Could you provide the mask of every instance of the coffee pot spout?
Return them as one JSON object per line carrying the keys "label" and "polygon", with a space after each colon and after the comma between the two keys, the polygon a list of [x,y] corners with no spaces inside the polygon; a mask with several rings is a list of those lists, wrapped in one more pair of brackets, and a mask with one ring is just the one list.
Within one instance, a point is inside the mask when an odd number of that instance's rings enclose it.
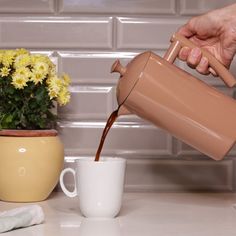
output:
{"label": "coffee pot spout", "polygon": [[130,115],[131,113],[126,107],[125,105],[120,105],[118,109],[118,116],[125,115]]}

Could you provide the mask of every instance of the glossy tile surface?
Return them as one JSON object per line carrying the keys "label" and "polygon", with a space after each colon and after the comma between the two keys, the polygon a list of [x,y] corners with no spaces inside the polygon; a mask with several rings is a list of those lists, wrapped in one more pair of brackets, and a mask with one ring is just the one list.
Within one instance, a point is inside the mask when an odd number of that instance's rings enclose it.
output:
{"label": "glossy tile surface", "polygon": [[59,51],[60,67],[60,71],[67,71],[70,75],[73,83],[78,84],[98,84],[102,86],[102,84],[112,84],[116,85],[118,81],[119,77],[117,74],[111,74],[110,72],[112,64],[118,59],[125,65],[135,56],[137,55],[137,52],[121,52],[89,51],[84,51],[80,52],[76,51]]}
{"label": "glossy tile surface", "polygon": [[126,175],[126,189],[129,191],[157,191],[161,192],[184,191],[189,191],[193,190],[200,191],[208,190],[213,191],[232,191],[233,187],[232,179],[233,165],[232,160],[227,160],[220,163],[207,160],[194,160],[190,161],[186,160],[128,160]]}
{"label": "glossy tile surface", "polygon": [[42,17],[11,17],[7,18],[0,17],[0,26],[1,30],[0,35],[0,42],[2,47],[23,47],[40,48],[44,47],[55,48],[59,47],[66,48],[74,48],[72,47],[86,48],[90,47],[95,48],[111,48],[112,34],[112,18],[108,17],[82,18],[59,17],[52,18]]}
{"label": "glossy tile surface", "polygon": [[[133,155],[124,154],[122,155],[117,155],[126,158],[127,162],[125,185],[125,191],[131,192],[135,191],[146,192],[171,192],[176,191],[180,192],[197,191],[232,191],[234,180],[232,176],[233,174],[233,160],[226,160],[219,162],[214,162],[211,160],[201,158],[191,159],[191,155],[186,156],[185,159],[179,158],[174,160],[165,158],[160,159],[154,158],[150,159],[150,155]],[[77,157],[65,157],[65,167],[75,168],[74,161]],[[68,188],[73,189],[74,183],[71,175],[65,175],[65,183]],[[58,185],[58,191],[60,188]]]}
{"label": "glossy tile surface", "polygon": [[235,3],[235,1],[233,0],[217,1],[201,0],[195,1],[197,0],[180,0],[180,13],[184,15],[185,14],[189,15],[192,14],[196,15],[214,9],[223,7],[227,5]]}
{"label": "glossy tile surface", "polygon": [[[139,122],[118,122],[113,125],[112,130],[110,130],[103,148],[103,154],[106,155],[118,154],[122,154],[129,153],[127,154],[152,155],[170,155],[172,151],[171,148],[171,137],[165,132],[153,126],[144,124],[140,124]],[[65,151],[66,155],[71,155],[75,156],[80,155],[92,155],[96,152],[100,139],[103,130],[105,126],[105,122],[59,122],[58,127],[62,140],[65,145]]]}
{"label": "glossy tile surface", "polygon": [[[142,235],[155,236],[159,235],[168,236],[175,236],[179,235],[184,236],[220,236],[224,235],[231,236],[235,236],[236,208],[235,210],[236,194],[217,193],[213,194],[205,193],[173,193],[169,194],[163,193],[127,193],[124,195],[122,208],[119,216],[113,219],[103,220],[84,218],[80,213],[77,199],[71,199],[66,197],[61,193],[55,193],[51,198],[46,201],[38,203],[42,207],[45,214],[45,223],[27,228],[20,229],[3,234],[9,236],[26,236],[30,235],[45,236],[59,235],[62,236],[120,236],[144,236]],[[0,211],[11,209],[17,207],[24,205],[19,204],[0,202]]]}
{"label": "glossy tile surface", "polygon": [[1,0],[0,3],[0,13],[33,13],[31,12],[38,13],[49,13],[54,12],[55,9],[54,0],[9,0]]}
{"label": "glossy tile surface", "polygon": [[73,12],[77,12],[82,13],[80,12],[97,13],[135,13],[133,14],[142,13],[146,13],[173,14],[175,11],[175,0],[154,0],[156,1],[150,0],[129,1],[125,0],[98,0],[100,1],[94,0],[60,0],[60,12],[66,12],[64,13]]}
{"label": "glossy tile surface", "polygon": [[63,107],[58,107],[58,113],[61,118],[74,119],[78,120],[84,119],[89,120],[102,119],[106,119],[110,114],[113,110],[114,106],[113,107],[115,96],[115,87],[109,86],[84,86],[73,86],[70,91],[71,91],[71,98],[70,103]]}
{"label": "glossy tile surface", "polygon": [[117,20],[117,49],[132,49],[136,48],[149,49],[160,49],[167,48],[169,44],[169,40],[171,36],[180,26],[184,24],[186,20],[178,19],[179,18],[174,19],[152,18],[130,18],[119,17]]}

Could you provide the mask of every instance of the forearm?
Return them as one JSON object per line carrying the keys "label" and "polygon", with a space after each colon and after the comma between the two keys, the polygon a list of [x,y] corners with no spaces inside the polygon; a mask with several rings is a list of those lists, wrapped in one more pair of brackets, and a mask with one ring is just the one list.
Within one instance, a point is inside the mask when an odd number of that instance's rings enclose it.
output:
{"label": "forearm", "polygon": [[229,5],[225,7],[218,9],[215,10],[215,14],[218,15],[219,20],[224,21],[222,22],[234,20],[236,17],[236,2],[235,4]]}
{"label": "forearm", "polygon": [[236,25],[236,2],[235,4],[229,5],[225,7],[213,10],[208,12],[201,16],[198,17],[201,18],[208,18],[208,20],[214,27],[214,25],[218,25],[218,28],[222,30],[225,30],[225,26],[226,28],[228,25],[232,26],[232,24]]}

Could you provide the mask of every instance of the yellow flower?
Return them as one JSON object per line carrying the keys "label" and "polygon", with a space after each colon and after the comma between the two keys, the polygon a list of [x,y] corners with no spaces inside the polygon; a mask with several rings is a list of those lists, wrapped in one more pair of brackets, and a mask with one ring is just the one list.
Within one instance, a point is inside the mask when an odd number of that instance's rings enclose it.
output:
{"label": "yellow flower", "polygon": [[69,75],[65,74],[63,74],[62,78],[65,85],[67,86],[71,83],[71,79],[70,79]]}
{"label": "yellow flower", "polygon": [[33,54],[32,56],[31,54],[31,59],[32,65],[33,65],[39,61],[42,61],[41,57],[42,59],[42,55],[40,54]]}
{"label": "yellow flower", "polygon": [[38,83],[42,83],[45,77],[45,75],[36,71],[33,71],[31,75],[31,81],[33,81],[36,86]]}
{"label": "yellow flower", "polygon": [[29,69],[30,68],[24,67],[19,67],[21,68],[17,68],[15,72],[15,74],[16,74],[22,77],[26,77],[28,80],[30,78],[32,73],[31,72]]}
{"label": "yellow flower", "polygon": [[48,72],[49,77],[55,77],[56,75],[56,67],[53,63],[51,66],[50,64],[49,70],[49,74]]}
{"label": "yellow flower", "polygon": [[31,62],[31,57],[27,54],[22,54],[18,55],[15,59],[14,66],[16,68],[29,66]]}
{"label": "yellow flower", "polygon": [[2,67],[0,71],[0,75],[3,77],[5,77],[9,75],[10,69],[7,67]]}
{"label": "yellow flower", "polygon": [[32,56],[31,54],[32,65],[33,67],[36,63],[40,62],[44,62],[50,66],[52,64],[53,64],[47,56],[39,54],[33,54]]}
{"label": "yellow flower", "polygon": [[0,63],[2,63],[3,53],[1,49],[0,54]]}
{"label": "yellow flower", "polygon": [[[0,119],[0,125],[5,128],[24,129],[46,129],[51,128],[55,125],[54,105],[58,104],[58,106],[64,105],[68,103],[70,99],[70,93],[68,89],[70,82],[70,77],[66,74],[59,76],[56,67],[53,63],[54,59],[46,55],[36,54],[31,54],[31,52],[21,48],[22,49],[8,50],[0,50],[0,95],[1,99],[0,104],[0,112],[3,118],[6,113],[9,117],[5,116],[9,119]],[[22,109],[22,103],[24,103],[24,108],[28,109]],[[4,91],[8,91],[5,94]]]}
{"label": "yellow flower", "polygon": [[63,105],[67,104],[70,100],[70,94],[66,87],[62,87],[62,89],[60,91],[58,95],[57,100],[59,104],[59,105]]}
{"label": "yellow flower", "polygon": [[18,56],[19,55],[28,54],[29,55],[30,54],[29,51],[23,48],[19,48],[21,49],[16,49],[16,55]]}
{"label": "yellow flower", "polygon": [[[48,56],[40,54],[32,54],[26,49],[21,48],[14,50],[0,50],[0,65],[1,63],[0,72],[0,77],[6,77],[8,76],[12,78],[11,83],[16,89],[23,89],[28,85],[27,82],[32,81],[36,85],[40,83],[43,86],[47,86],[48,94],[51,100],[54,99],[61,105],[65,105],[70,99],[70,92],[68,91],[68,87],[71,82],[69,75],[65,74],[58,78],[56,67],[53,63]],[[43,83],[45,79],[47,83]]]}
{"label": "yellow flower", "polygon": [[26,86],[27,86],[28,79],[25,77],[18,75],[20,74],[15,74],[12,76],[12,80],[11,84],[17,89],[22,89]]}
{"label": "yellow flower", "polygon": [[6,50],[3,55],[2,58],[2,63],[5,67],[9,67],[13,64],[15,55],[16,55],[16,52],[13,50]]}
{"label": "yellow flower", "polygon": [[56,77],[50,77],[48,80],[48,87],[50,92],[51,90],[51,94],[54,94],[54,97],[57,97],[60,91],[62,86],[62,82],[59,78],[55,76]]}
{"label": "yellow flower", "polygon": [[48,64],[50,68],[55,67],[54,63],[51,61],[49,57],[45,57],[45,63],[47,63]]}
{"label": "yellow flower", "polygon": [[47,63],[43,62],[36,62],[34,66],[34,71],[36,71],[38,73],[42,74],[46,76],[48,73],[48,71],[49,67]]}
{"label": "yellow flower", "polygon": [[56,93],[57,92],[51,89],[48,89],[48,92],[50,99],[51,100],[57,97],[59,95]]}

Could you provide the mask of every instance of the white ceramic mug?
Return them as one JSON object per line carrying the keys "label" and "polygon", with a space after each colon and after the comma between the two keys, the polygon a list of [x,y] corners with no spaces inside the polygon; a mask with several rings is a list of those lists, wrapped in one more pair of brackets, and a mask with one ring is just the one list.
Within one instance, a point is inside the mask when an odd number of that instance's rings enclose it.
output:
{"label": "white ceramic mug", "polygon": [[[79,206],[82,213],[85,217],[114,218],[119,212],[121,207],[125,174],[126,160],[122,158],[112,157],[104,157],[95,163],[94,158],[85,158],[79,159],[75,161],[76,165],[76,170],[69,168],[64,169],[61,173],[60,178],[60,184],[63,191],[67,196],[72,197],[78,196],[79,200]],[[75,185],[74,191],[70,192],[65,186],[64,181],[64,175],[69,172],[74,175]]]}

